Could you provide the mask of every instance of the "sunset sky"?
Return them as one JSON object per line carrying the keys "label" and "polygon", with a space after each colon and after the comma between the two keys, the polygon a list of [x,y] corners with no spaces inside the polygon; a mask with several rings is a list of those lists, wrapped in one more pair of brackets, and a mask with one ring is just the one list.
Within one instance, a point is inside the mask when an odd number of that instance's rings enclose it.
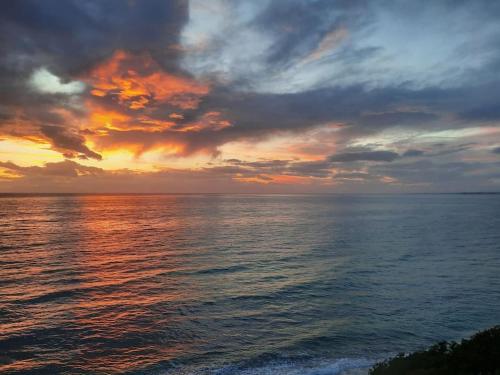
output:
{"label": "sunset sky", "polygon": [[74,0],[19,0],[0,3],[0,192],[202,192],[296,193],[331,192],[431,192],[500,191],[500,1],[488,0],[462,1],[264,0],[260,1]]}

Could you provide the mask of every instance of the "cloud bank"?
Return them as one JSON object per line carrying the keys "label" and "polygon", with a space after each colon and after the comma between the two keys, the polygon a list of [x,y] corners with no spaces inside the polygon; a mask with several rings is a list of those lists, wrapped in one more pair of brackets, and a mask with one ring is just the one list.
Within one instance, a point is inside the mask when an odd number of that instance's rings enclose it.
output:
{"label": "cloud bank", "polygon": [[[498,153],[500,142],[500,106],[498,102],[500,57],[500,5],[486,0],[472,2],[428,1],[417,4],[403,0],[373,2],[364,0],[338,1],[169,1],[48,1],[21,0],[0,5],[0,191],[58,190],[63,179],[65,188],[79,190],[77,179],[93,180],[96,190],[119,190],[125,175],[135,181],[178,178],[177,188],[191,190],[194,178],[199,191],[343,191],[400,191],[499,190]],[[141,184],[129,183],[131,192]],[[159,184],[168,192],[172,186]]]}

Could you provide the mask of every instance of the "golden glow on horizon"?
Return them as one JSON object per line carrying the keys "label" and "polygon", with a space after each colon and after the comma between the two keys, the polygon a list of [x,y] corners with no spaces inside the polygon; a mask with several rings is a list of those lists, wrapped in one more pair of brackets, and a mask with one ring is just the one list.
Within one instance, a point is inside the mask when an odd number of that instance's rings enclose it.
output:
{"label": "golden glow on horizon", "polygon": [[64,157],[60,153],[50,149],[50,145],[46,143],[40,143],[29,140],[21,139],[4,139],[0,141],[0,157],[2,161],[11,161],[21,166],[40,166],[47,162],[55,162],[64,160]]}

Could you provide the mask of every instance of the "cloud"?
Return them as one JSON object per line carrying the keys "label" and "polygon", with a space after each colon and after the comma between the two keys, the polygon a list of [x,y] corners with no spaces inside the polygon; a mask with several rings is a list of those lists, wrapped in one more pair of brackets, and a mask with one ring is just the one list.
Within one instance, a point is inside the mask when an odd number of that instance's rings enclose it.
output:
{"label": "cloud", "polygon": [[23,167],[11,162],[0,162],[0,191],[35,192],[55,191],[60,192],[197,192],[330,192],[333,185],[337,191],[352,192],[354,188],[358,191],[420,191],[431,188],[437,191],[493,191],[499,182],[498,163],[467,163],[463,162],[437,163],[430,160],[422,160],[415,162],[397,162],[386,164],[374,164],[367,169],[349,168],[338,169],[333,162],[326,161],[310,162],[299,162],[288,160],[264,160],[256,162],[250,162],[239,160],[226,160],[227,165],[205,167],[197,169],[176,169],[168,168],[155,171],[109,170],[83,165],[69,160],[61,162],[49,163],[39,167]]}
{"label": "cloud", "polygon": [[66,82],[67,83],[61,82],[60,78],[54,75],[45,68],[38,68],[32,75],[30,79],[31,85],[38,91],[43,93],[56,94],[77,94],[81,93],[85,90],[85,86],[83,82],[76,81]]}
{"label": "cloud", "polygon": [[46,125],[42,125],[41,130],[42,134],[48,138],[51,142],[54,148],[63,150],[63,152],[76,152],[84,155],[87,157],[95,159],[100,160],[102,159],[101,155],[89,149],[84,143],[85,140],[84,137],[78,134],[70,132],[69,130],[63,127],[58,126]]}
{"label": "cloud", "polygon": [[143,109],[147,107],[167,104],[182,109],[196,109],[202,96],[206,95],[209,91],[208,85],[182,76],[170,74],[163,71],[157,62],[147,53],[133,55],[119,49],[107,60],[93,68],[86,80],[92,87],[91,94],[98,98],[108,98],[116,100],[120,105],[133,110]]}
{"label": "cloud", "polygon": [[329,161],[336,163],[340,162],[340,163],[360,161],[391,162],[395,160],[399,157],[399,154],[391,151],[362,151],[358,152],[348,152],[336,154],[329,157]]}
{"label": "cloud", "polygon": [[[213,76],[249,91],[265,93],[288,93],[311,90],[322,87],[341,87],[363,84],[373,88],[408,85],[415,89],[434,86],[451,87],[479,84],[491,81],[499,55],[494,53],[500,30],[495,21],[500,13],[499,7],[487,1],[453,3],[447,0],[427,2],[425,7],[416,7],[407,1],[373,2],[362,0],[332,2],[327,0],[314,1],[293,0],[285,2],[280,1],[248,3],[244,1],[218,2],[217,11],[212,13],[201,1],[190,1],[190,19],[183,31],[182,41],[186,51],[181,65],[196,76]],[[301,63],[311,55],[316,57],[313,65]],[[350,38],[345,38],[339,30],[346,30]],[[334,54],[326,52],[336,46]],[[426,32],[421,32],[422,25],[426,25]],[[443,28],[443,19],[449,27]],[[473,76],[482,80],[473,80]]]}
{"label": "cloud", "polygon": [[172,192],[176,193],[199,192],[200,186],[204,192],[277,192],[281,191],[296,192],[304,191],[303,188],[297,187],[296,183],[305,183],[309,186],[314,186],[314,182],[294,175],[275,175],[261,174],[254,168],[231,166],[218,166],[195,169],[176,169],[168,168],[155,171],[136,171],[124,169],[107,171],[102,169],[83,165],[69,160],[61,162],[47,163],[43,166],[29,167],[23,167],[11,162],[0,162],[0,191],[33,192],[144,192]]}
{"label": "cloud", "polygon": [[319,43],[317,46],[301,63],[306,64],[318,60],[323,57],[332,52],[332,50],[339,46],[342,41],[348,37],[348,33],[347,29],[342,26],[327,33]]}
{"label": "cloud", "polygon": [[303,60],[305,56],[311,56],[321,57],[324,53],[346,37],[347,31],[360,29],[373,22],[373,14],[369,2],[362,0],[357,0],[348,2],[344,1],[338,2],[333,6],[327,1],[323,0],[312,3],[300,0],[289,1],[288,6],[283,6],[277,2],[271,2],[268,8],[257,16],[256,23],[270,33],[274,40],[273,48],[268,55],[267,63],[285,65],[291,62]]}
{"label": "cloud", "polygon": [[379,174],[389,176],[395,179],[401,183],[409,186],[413,185],[418,189],[430,189],[434,191],[482,191],[480,190],[490,191],[498,189],[498,169],[500,165],[498,162],[488,163],[466,162],[438,162],[429,159],[412,162],[398,163],[372,166],[368,171],[372,174]]}
{"label": "cloud", "polygon": [[[31,141],[37,149],[49,146],[67,158],[100,160],[110,155],[131,153],[130,161],[167,168],[170,163],[197,165],[196,171],[187,171],[191,178],[210,175],[226,182],[236,179],[270,184],[338,179],[386,184],[382,178],[405,179],[392,174],[399,164],[414,161],[431,161],[434,167],[470,159],[487,165],[497,143],[497,132],[500,55],[498,48],[500,6],[490,1],[460,2],[428,1],[423,8],[405,1],[390,2],[306,0],[259,2],[237,1],[132,1],[22,0],[0,8],[0,135],[1,139]],[[439,174],[428,173],[430,183],[439,184]],[[478,174],[475,178],[492,183],[488,174]],[[386,163],[395,169],[376,170]],[[255,147],[243,156],[241,149]],[[223,160],[240,159],[239,163]]]}
{"label": "cloud", "polygon": [[421,156],[425,154],[425,152],[421,150],[411,149],[410,149],[406,151],[401,155],[404,157],[416,157]]}
{"label": "cloud", "polygon": [[[111,55],[118,49],[138,51],[150,51],[165,67],[176,68],[175,60],[179,53],[174,47],[178,42],[180,29],[187,20],[187,7],[185,1],[175,1],[149,0],[142,2],[131,1],[124,4],[118,0],[102,1],[92,0],[84,2],[73,0],[66,1],[48,0],[42,3],[35,0],[24,0],[2,7],[1,23],[2,39],[2,66],[14,69],[20,72],[33,68],[33,64],[44,66],[53,73],[65,79],[67,75],[80,73],[98,61]],[[18,62],[18,66],[12,66],[11,62]]]}
{"label": "cloud", "polygon": [[392,111],[377,113],[373,113],[363,114],[360,118],[360,123],[365,124],[371,127],[380,128],[386,128],[392,126],[418,126],[422,124],[431,123],[434,121],[439,119],[439,115],[423,111],[409,110],[395,110],[397,111]]}
{"label": "cloud", "polygon": [[[119,51],[125,51],[139,57],[150,56],[149,63],[157,64],[156,76],[149,76],[148,85],[166,69],[171,71],[170,76],[174,77],[179,71],[177,61],[180,52],[177,47],[181,28],[187,20],[187,7],[184,1],[149,0],[142,2],[131,1],[124,3],[114,0],[103,2],[93,0],[84,2],[70,0],[62,3],[55,0],[39,1],[25,0],[2,6],[0,13],[0,109],[2,115],[0,121],[0,135],[40,141],[48,138],[55,149],[65,153],[69,151],[77,152],[88,157],[99,159],[100,155],[89,149],[83,136],[78,131],[81,124],[85,125],[88,114],[87,99],[90,94],[82,83],[94,67],[106,61]],[[150,96],[138,95],[135,105],[146,98],[153,100]],[[184,104],[190,98],[182,98]],[[165,87],[165,79],[160,84]],[[160,96],[155,89],[155,97]]]}
{"label": "cloud", "polygon": [[0,162],[0,168],[6,169],[12,172],[18,176],[29,177],[66,177],[75,178],[80,176],[97,175],[101,175],[105,172],[100,168],[85,166],[69,160],[67,160],[60,162],[46,163],[43,167],[35,166],[27,167],[23,167],[11,162]]}
{"label": "cloud", "polygon": [[454,145],[450,147],[448,146],[443,147],[440,145],[437,146],[435,151],[432,151],[434,152],[428,154],[428,156],[436,157],[437,156],[441,156],[458,153],[464,151],[471,149],[477,143],[471,142],[468,143],[455,145]]}

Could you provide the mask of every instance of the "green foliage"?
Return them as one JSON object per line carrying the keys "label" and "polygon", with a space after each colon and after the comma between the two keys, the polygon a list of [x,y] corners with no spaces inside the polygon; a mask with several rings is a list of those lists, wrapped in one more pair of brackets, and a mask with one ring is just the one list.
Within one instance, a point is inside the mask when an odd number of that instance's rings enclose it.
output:
{"label": "green foliage", "polygon": [[428,350],[419,351],[406,355],[402,353],[391,359],[376,364],[370,371],[370,375],[500,375],[500,326],[496,326],[488,330],[477,333],[470,339],[463,340],[459,343],[451,342],[441,342],[432,346]]}

